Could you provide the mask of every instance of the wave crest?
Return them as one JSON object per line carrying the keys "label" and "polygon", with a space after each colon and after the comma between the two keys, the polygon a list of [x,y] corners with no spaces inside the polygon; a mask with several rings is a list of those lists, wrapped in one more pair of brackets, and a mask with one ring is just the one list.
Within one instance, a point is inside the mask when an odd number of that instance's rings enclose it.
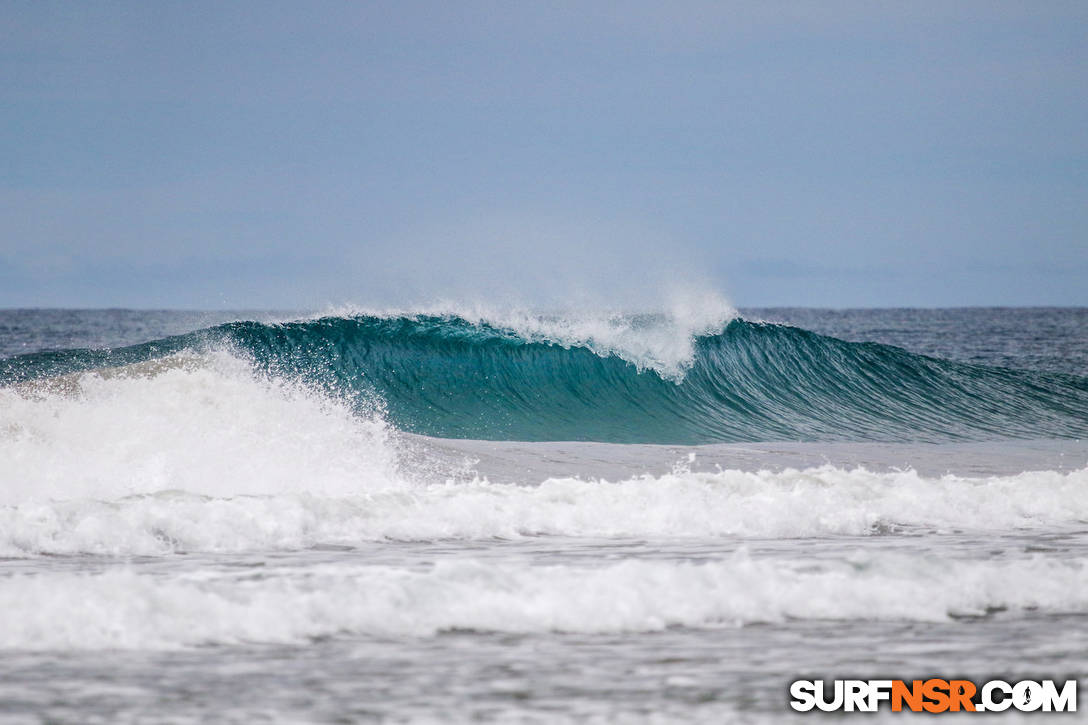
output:
{"label": "wave crest", "polygon": [[[276,324],[239,321],[196,333],[114,351],[71,351],[23,356],[0,363],[0,379],[17,382],[109,366],[132,364],[188,350],[230,349],[273,377],[297,381],[363,408],[379,400],[397,429],[431,436],[501,440],[581,440],[632,443],[702,444],[719,442],[847,440],[929,442],[1015,438],[1074,438],[1088,436],[1088,379],[1057,373],[1048,374],[971,365],[913,354],[899,348],[872,343],[851,343],[788,326],[733,319],[720,329],[698,333],[663,316],[628,316],[606,328],[620,343],[586,331],[564,332],[573,323],[557,321],[512,327],[448,316],[334,317]],[[671,350],[657,338],[673,340]]]}

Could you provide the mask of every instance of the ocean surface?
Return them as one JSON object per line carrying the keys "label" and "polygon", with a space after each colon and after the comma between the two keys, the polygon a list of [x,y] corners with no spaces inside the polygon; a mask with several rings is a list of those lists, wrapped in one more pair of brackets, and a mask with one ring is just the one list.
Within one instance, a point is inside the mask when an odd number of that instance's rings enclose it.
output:
{"label": "ocean surface", "polygon": [[815,310],[730,308],[710,301],[658,312],[536,312],[466,308],[209,313],[111,310],[0,310],[0,723],[401,722],[773,723],[822,719],[790,713],[788,683],[799,678],[1077,679],[1088,698],[1088,309]]}

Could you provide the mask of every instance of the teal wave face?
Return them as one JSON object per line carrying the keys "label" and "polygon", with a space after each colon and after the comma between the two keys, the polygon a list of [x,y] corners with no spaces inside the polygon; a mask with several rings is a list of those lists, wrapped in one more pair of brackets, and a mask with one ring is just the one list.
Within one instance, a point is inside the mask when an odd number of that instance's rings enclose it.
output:
{"label": "teal wave face", "polygon": [[588,347],[526,338],[510,330],[453,317],[426,316],[390,317],[359,316],[277,324],[241,322],[113,351],[81,350],[27,355],[0,362],[0,378],[7,383],[151,359],[183,350],[226,346],[249,357],[260,371],[303,381],[340,397],[353,397],[362,405],[379,398],[391,422],[402,430],[431,436],[504,440],[567,440],[675,444],[782,440],[801,441],[844,440],[929,442],[1010,438],[1076,438],[1088,435],[1088,378],[970,365],[917,355],[895,347],[872,343],[850,343],[787,326],[734,320],[717,334],[696,337],[682,375],[675,378],[652,369],[642,368],[616,354],[595,352]]}

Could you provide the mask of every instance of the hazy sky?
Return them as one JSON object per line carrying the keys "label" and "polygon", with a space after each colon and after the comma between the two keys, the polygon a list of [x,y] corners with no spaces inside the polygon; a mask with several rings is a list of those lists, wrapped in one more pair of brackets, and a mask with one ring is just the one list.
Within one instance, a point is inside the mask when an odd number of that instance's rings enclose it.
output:
{"label": "hazy sky", "polygon": [[0,306],[312,307],[338,303],[393,304],[461,297],[553,305],[583,299],[628,305],[651,303],[668,287],[716,288],[738,305],[898,306],[1088,304],[1088,2],[913,2],[398,2],[0,2]]}

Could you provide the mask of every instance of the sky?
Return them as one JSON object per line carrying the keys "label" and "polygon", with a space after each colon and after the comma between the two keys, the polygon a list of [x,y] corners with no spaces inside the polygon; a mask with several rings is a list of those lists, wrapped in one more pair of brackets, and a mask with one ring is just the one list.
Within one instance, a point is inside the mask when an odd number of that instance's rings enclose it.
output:
{"label": "sky", "polygon": [[739,306],[828,306],[1088,305],[1088,2],[410,2],[0,2],[0,307],[312,308],[333,305],[407,305],[447,298],[554,307],[578,303],[650,308],[670,290],[715,290]]}

